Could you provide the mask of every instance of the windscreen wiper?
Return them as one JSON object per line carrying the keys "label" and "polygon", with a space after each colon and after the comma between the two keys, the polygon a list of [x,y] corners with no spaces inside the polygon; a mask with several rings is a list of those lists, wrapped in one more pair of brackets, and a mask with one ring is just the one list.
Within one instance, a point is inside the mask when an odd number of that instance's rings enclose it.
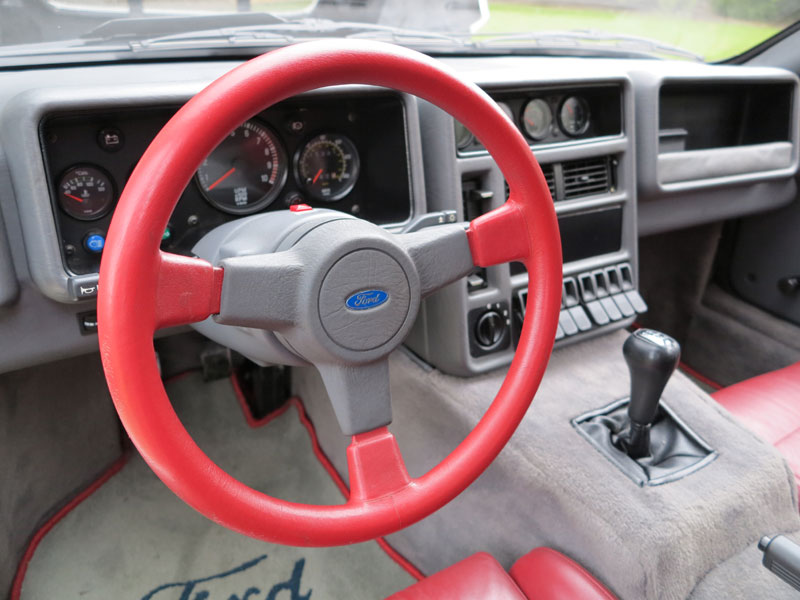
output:
{"label": "windscreen wiper", "polygon": [[627,51],[652,55],[667,55],[696,61],[705,62],[703,57],[684,49],[652,39],[632,35],[609,33],[591,30],[572,30],[568,31],[549,31],[499,35],[475,40],[475,47],[481,49],[519,47],[526,48],[535,47],[544,49],[585,48]]}

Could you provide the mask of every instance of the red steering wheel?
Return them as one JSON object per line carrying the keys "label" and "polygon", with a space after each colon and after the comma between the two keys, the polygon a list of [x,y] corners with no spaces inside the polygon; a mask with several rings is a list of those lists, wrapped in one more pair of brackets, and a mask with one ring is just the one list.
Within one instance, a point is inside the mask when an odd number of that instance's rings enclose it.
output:
{"label": "red steering wheel", "polygon": [[[110,227],[101,267],[98,307],[100,348],[107,381],[119,416],[138,450],[162,481],[192,507],[225,527],[262,540],[297,546],[340,545],[363,541],[397,531],[424,518],[454,498],[482,473],[511,437],[533,399],[552,350],[561,298],[561,247],[555,212],[545,179],[525,140],[496,104],[477,86],[464,82],[440,62],[411,50],[378,42],[330,40],[293,45],[253,59],[221,77],[195,96],[168,122],[143,155],[124,190]],[[195,444],[175,414],[160,379],[154,355],[153,332],[160,328],[199,321],[224,310],[227,271],[202,260],[160,252],[161,235],[179,198],[203,159],[238,125],[277,102],[314,88],[351,83],[377,85],[404,91],[436,104],[468,127],[496,159],[510,186],[511,196],[503,206],[471,222],[466,233],[471,264],[483,266],[522,260],[530,279],[525,320],[517,352],[499,393],[476,427],[446,459],[416,480],[409,477],[394,437],[385,426],[354,434],[347,454],[352,496],[340,506],[304,505],[276,499],[248,487],[221,470]]]}

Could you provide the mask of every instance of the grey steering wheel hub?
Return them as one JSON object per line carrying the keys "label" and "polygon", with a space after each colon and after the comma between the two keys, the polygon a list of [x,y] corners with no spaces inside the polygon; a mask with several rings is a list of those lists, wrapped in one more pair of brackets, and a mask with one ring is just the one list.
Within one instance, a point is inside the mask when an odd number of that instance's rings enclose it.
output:
{"label": "grey steering wheel hub", "polygon": [[[412,290],[409,276],[399,261],[386,252],[370,248],[352,252],[339,259],[324,276],[318,296],[318,310],[323,329],[332,341],[346,349],[356,351],[365,351],[378,349],[394,339],[408,321],[410,312],[416,313],[417,306],[411,311]],[[415,294],[418,305],[418,289],[414,289]]]}
{"label": "grey steering wheel hub", "polygon": [[253,216],[225,224],[208,233],[193,249],[196,255],[225,270],[219,314],[195,326],[200,332],[261,364],[314,365],[320,371],[344,433],[353,434],[391,423],[387,355],[400,345],[414,324],[422,297],[468,273],[474,267],[463,225],[443,225],[408,234],[393,234],[373,224],[335,211],[317,209],[301,211],[281,211]]}

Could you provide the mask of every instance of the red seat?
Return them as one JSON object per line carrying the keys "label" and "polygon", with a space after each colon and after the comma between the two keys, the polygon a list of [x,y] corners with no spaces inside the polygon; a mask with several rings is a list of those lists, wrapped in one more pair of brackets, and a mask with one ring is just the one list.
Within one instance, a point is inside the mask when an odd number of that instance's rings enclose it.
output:
{"label": "red seat", "polygon": [[518,560],[511,569],[510,576],[495,559],[486,553],[477,553],[391,596],[386,600],[488,600],[616,600],[614,596],[578,564],[556,551],[545,548],[537,548]]}
{"label": "red seat", "polygon": [[746,380],[715,392],[713,396],[717,401],[749,428],[775,446],[785,457],[796,478],[800,482],[800,362],[787,367]]}
{"label": "red seat", "polygon": [[615,596],[610,592],[589,573],[578,564],[562,554],[549,548],[536,548],[521,558],[510,568],[510,574],[527,597],[532,600],[567,600],[574,599],[597,600],[616,600]]}

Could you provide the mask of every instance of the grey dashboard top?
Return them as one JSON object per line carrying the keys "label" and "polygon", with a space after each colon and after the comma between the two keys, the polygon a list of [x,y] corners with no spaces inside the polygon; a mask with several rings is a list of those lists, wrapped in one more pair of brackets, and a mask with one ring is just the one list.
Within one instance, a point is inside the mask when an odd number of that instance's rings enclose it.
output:
{"label": "grey dashboard top", "polygon": [[[0,351],[0,372],[96,348],[95,338],[81,335],[74,322],[77,314],[94,308],[91,300],[75,302],[61,259],[39,138],[39,122],[52,111],[179,105],[221,74],[240,64],[234,61],[196,61],[25,69],[0,72],[0,165],[0,181],[8,180],[10,185],[0,186],[0,203],[5,229],[0,238],[0,273],[4,288],[0,292],[0,311],[9,315],[0,321],[0,336],[7,340],[26,335],[26,344]],[[625,215],[632,221],[634,250],[623,258],[635,258],[635,236],[769,209],[790,202],[796,193],[793,177],[798,167],[798,102],[792,102],[788,139],[765,148],[709,149],[702,156],[707,172],[694,160],[682,165],[680,157],[659,154],[659,92],[666,82],[709,84],[732,82],[747,84],[779,82],[789,85],[796,100],[798,78],[788,71],[765,67],[717,66],[678,61],[516,57],[449,58],[444,61],[461,75],[490,90],[532,90],[544,86],[619,82],[627,89],[626,109],[633,111],[622,135],[604,142],[607,152],[627,152],[624,175],[631,181],[618,200],[634,207]],[[405,97],[414,216],[429,210],[460,207],[460,189],[434,189],[439,199],[431,201],[430,165],[446,165],[454,154],[452,143],[443,144],[452,155],[442,158],[426,156],[435,150],[423,141],[426,126],[415,99]],[[542,161],[576,158],[595,152],[599,142],[578,140],[533,150]],[[314,94],[368,89],[351,87],[318,91]],[[42,329],[58,323],[58,339]],[[469,163],[485,165],[488,157]],[[729,170],[732,163],[737,165],[736,173]]]}

